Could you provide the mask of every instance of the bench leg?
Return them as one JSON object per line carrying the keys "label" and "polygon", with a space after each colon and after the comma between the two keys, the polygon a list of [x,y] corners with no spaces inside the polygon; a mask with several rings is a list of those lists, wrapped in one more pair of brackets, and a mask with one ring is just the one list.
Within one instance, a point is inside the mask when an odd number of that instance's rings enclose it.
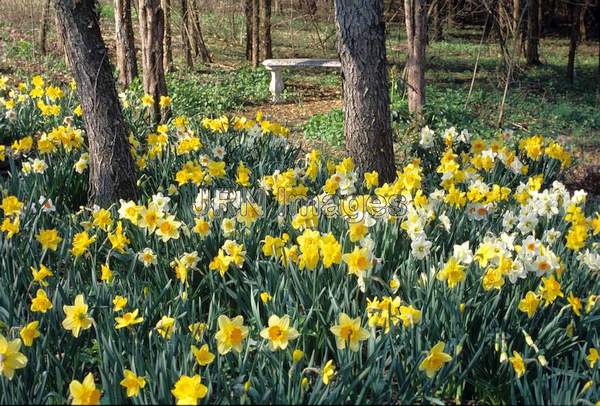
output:
{"label": "bench leg", "polygon": [[272,94],[272,102],[277,103],[283,101],[281,94],[284,87],[282,77],[282,73],[280,69],[272,69],[271,72],[271,80],[269,88]]}

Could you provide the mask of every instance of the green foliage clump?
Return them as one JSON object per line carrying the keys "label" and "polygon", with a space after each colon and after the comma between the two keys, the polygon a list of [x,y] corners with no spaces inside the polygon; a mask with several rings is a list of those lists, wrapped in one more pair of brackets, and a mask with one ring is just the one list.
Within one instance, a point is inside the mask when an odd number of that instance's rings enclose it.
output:
{"label": "green foliage clump", "polygon": [[333,146],[339,147],[344,145],[344,112],[340,109],[332,109],[330,112],[321,114],[316,114],[310,117],[303,127],[305,136],[310,139],[324,141]]}

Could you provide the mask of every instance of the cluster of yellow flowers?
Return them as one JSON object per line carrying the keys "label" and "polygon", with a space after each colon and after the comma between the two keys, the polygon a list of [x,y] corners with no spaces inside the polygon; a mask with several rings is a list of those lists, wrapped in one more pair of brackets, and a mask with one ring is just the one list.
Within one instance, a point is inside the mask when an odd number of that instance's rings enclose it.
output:
{"label": "cluster of yellow flowers", "polygon": [[262,112],[258,112],[256,116],[256,120],[250,120],[244,117],[235,116],[231,120],[225,115],[213,119],[207,118],[202,119],[202,125],[206,128],[217,133],[225,133],[230,129],[230,125],[237,131],[260,129],[263,134],[272,134],[281,137],[287,137],[289,134],[289,129],[277,123],[263,119],[263,115]]}
{"label": "cluster of yellow flowers", "polygon": [[[279,362],[280,368],[290,367],[289,384],[298,383],[299,400],[314,387],[342,385],[356,366],[382,377],[393,369],[417,371],[415,388],[428,387],[459,368],[469,369],[461,350],[468,346],[472,357],[476,345],[462,333],[477,329],[468,323],[483,323],[503,338],[496,340],[501,364],[516,379],[524,379],[533,365],[552,371],[567,351],[548,361],[556,347],[542,345],[531,338],[510,336],[517,329],[555,330],[586,356],[569,358],[578,375],[593,381],[598,366],[598,338],[590,324],[597,318],[600,214],[589,209],[585,191],[569,192],[551,173],[571,164],[571,155],[559,144],[536,134],[522,139],[515,148],[498,140],[473,139],[468,132],[449,128],[439,136],[426,126],[420,133],[419,153],[398,170],[394,181],[383,183],[376,171],[360,173],[350,157],[335,162],[314,149],[292,165],[279,163],[289,130],[259,115],[254,119],[224,116],[195,121],[180,115],[144,134],[130,134],[129,145],[140,172],[144,197],[104,207],[83,207],[75,213],[49,184],[61,182],[47,167],[82,180],[90,163],[75,110],[60,123],[0,147],[0,159],[20,162],[13,181],[2,183],[0,237],[1,256],[21,256],[19,267],[9,260],[0,280],[18,289],[27,307],[18,309],[9,329],[0,324],[0,376],[22,379],[17,371],[37,361],[26,347],[78,339],[77,344],[101,347],[102,356],[116,363],[111,371],[99,369],[103,387],[96,387],[97,374],[68,365],[80,374],[67,388],[74,404],[108,402],[107,384],[119,367],[120,396],[154,400],[144,395],[167,383],[167,396],[180,404],[195,404],[202,399],[222,400],[214,390],[242,370],[241,392],[251,394],[256,374],[246,359],[261,364],[257,369],[272,370],[265,362]],[[0,104],[7,112],[35,98],[36,113],[48,120],[67,113],[57,102],[65,98],[64,91],[36,78],[9,91]],[[169,368],[150,357],[147,364],[135,360],[136,351],[108,348],[118,342],[139,346],[139,351],[178,359],[164,376],[151,371]],[[247,198],[240,191],[265,193],[263,203]],[[150,108],[155,101],[146,94],[137,104]],[[386,345],[413,352],[389,355]],[[161,97],[161,108],[171,107],[171,99]],[[211,195],[219,187],[236,193]],[[50,323],[62,319],[62,330]],[[0,80],[0,91],[7,90],[6,81]],[[263,160],[269,152],[274,163]],[[52,388],[58,394],[66,388]]]}

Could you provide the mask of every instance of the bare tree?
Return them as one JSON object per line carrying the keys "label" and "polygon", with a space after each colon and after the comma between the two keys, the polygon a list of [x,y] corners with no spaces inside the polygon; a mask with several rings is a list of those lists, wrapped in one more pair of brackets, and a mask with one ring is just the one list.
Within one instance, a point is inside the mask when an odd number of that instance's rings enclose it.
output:
{"label": "bare tree", "polygon": [[576,1],[568,4],[571,23],[570,46],[568,56],[568,60],[566,74],[567,79],[570,83],[574,83],[575,69],[575,62],[576,50],[580,40],[580,21],[582,9],[582,5]]}
{"label": "bare tree", "polygon": [[41,24],[39,36],[38,41],[38,47],[42,55],[46,55],[47,50],[46,48],[47,36],[47,32],[49,27],[50,9],[50,0],[44,0],[44,5],[42,11]]}
{"label": "bare tree", "polygon": [[432,40],[437,41],[441,41],[443,38],[443,23],[442,25],[443,1],[441,0],[433,0],[431,7],[432,7],[431,13],[432,17],[432,23],[433,29],[432,36]]}
{"label": "bare tree", "polygon": [[538,8],[538,0],[527,0],[527,52],[526,56],[528,65],[535,65],[540,64],[539,53],[538,49],[539,45],[539,23],[538,19],[539,15]]}
{"label": "bare tree", "polygon": [[246,60],[252,60],[252,38],[253,22],[252,18],[253,12],[253,0],[245,0],[244,5],[246,34],[245,49]]}
{"label": "bare tree", "polygon": [[192,31],[193,47],[195,56],[199,56],[203,63],[211,63],[212,59],[209,52],[204,40],[202,33],[200,15],[199,8],[196,0],[192,0],[188,7],[190,14],[190,18],[192,25]]}
{"label": "bare tree", "polygon": [[165,72],[170,72],[174,70],[173,62],[172,41],[171,16],[171,0],[161,0],[161,6],[163,10],[164,16],[164,36],[163,45],[164,49],[163,56],[163,68]]}
{"label": "bare tree", "polygon": [[139,0],[138,6],[140,33],[142,49],[143,85],[145,93],[153,97],[153,118],[156,123],[160,122],[162,117],[160,104],[160,96],[167,96],[167,89],[163,64],[164,15],[160,4],[160,0]]}
{"label": "bare tree", "polygon": [[260,42],[259,44],[260,36],[259,30],[260,21],[259,0],[252,0],[252,64],[253,68],[257,68],[260,61]]}
{"label": "bare tree", "polygon": [[427,33],[427,11],[426,0],[405,0],[404,5],[408,52],[406,65],[408,102],[409,112],[419,117],[421,116],[423,107],[425,103],[425,78],[424,73]]}
{"label": "bare tree", "polygon": [[116,45],[117,67],[119,74],[119,83],[127,88],[138,74],[138,70],[135,46],[133,26],[131,14],[131,0],[115,0],[115,23]]}
{"label": "bare tree", "polygon": [[521,12],[521,0],[513,0],[513,30],[517,30]]}
{"label": "bare tree", "polygon": [[84,121],[89,144],[90,165],[89,186],[89,202],[105,207],[121,198],[126,199],[135,198],[137,193],[136,180],[136,172],[128,141],[127,132],[115,86],[112,69],[101,34],[96,7],[96,0],[53,0],[60,26],[60,31],[65,43],[84,114]]}
{"label": "bare tree", "polygon": [[385,25],[383,17],[383,0],[335,0],[335,17],[338,40],[338,51],[341,62],[343,82],[344,114],[344,130],[346,142],[346,148],[356,164],[359,173],[376,170],[383,182],[391,182],[395,177],[395,169],[389,106],[390,101],[385,42]]}
{"label": "bare tree", "polygon": [[182,41],[185,55],[186,65],[191,68],[193,67],[193,61],[191,41],[192,28],[191,24],[188,0],[180,0],[181,19],[182,17],[181,31]]}
{"label": "bare tree", "polygon": [[263,59],[268,59],[272,58],[272,52],[271,29],[271,0],[260,0],[260,10],[261,30],[260,28],[262,55],[263,53]]}

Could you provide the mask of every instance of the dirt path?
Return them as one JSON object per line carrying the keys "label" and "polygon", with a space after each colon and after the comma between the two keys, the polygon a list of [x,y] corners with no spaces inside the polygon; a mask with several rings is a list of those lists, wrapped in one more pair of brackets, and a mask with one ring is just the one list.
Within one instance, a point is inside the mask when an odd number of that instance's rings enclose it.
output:
{"label": "dirt path", "polygon": [[342,99],[320,100],[314,100],[307,100],[299,102],[289,102],[274,104],[273,103],[256,106],[252,106],[242,113],[248,117],[254,117],[258,111],[260,111],[274,120],[286,126],[295,131],[301,131],[301,128],[312,115],[326,113],[335,108],[342,108]]}
{"label": "dirt path", "polygon": [[309,96],[300,101],[291,101],[277,104],[271,103],[255,106],[250,106],[239,114],[252,118],[260,111],[265,115],[275,121],[284,125],[290,129],[290,140],[301,147],[303,151],[309,151],[314,148],[333,156],[339,156],[343,155],[343,148],[335,148],[326,143],[308,139],[304,137],[303,126],[308,120],[312,116],[316,114],[325,114],[336,108],[341,110],[342,106],[342,99],[337,95],[331,94],[325,99],[319,96]]}

